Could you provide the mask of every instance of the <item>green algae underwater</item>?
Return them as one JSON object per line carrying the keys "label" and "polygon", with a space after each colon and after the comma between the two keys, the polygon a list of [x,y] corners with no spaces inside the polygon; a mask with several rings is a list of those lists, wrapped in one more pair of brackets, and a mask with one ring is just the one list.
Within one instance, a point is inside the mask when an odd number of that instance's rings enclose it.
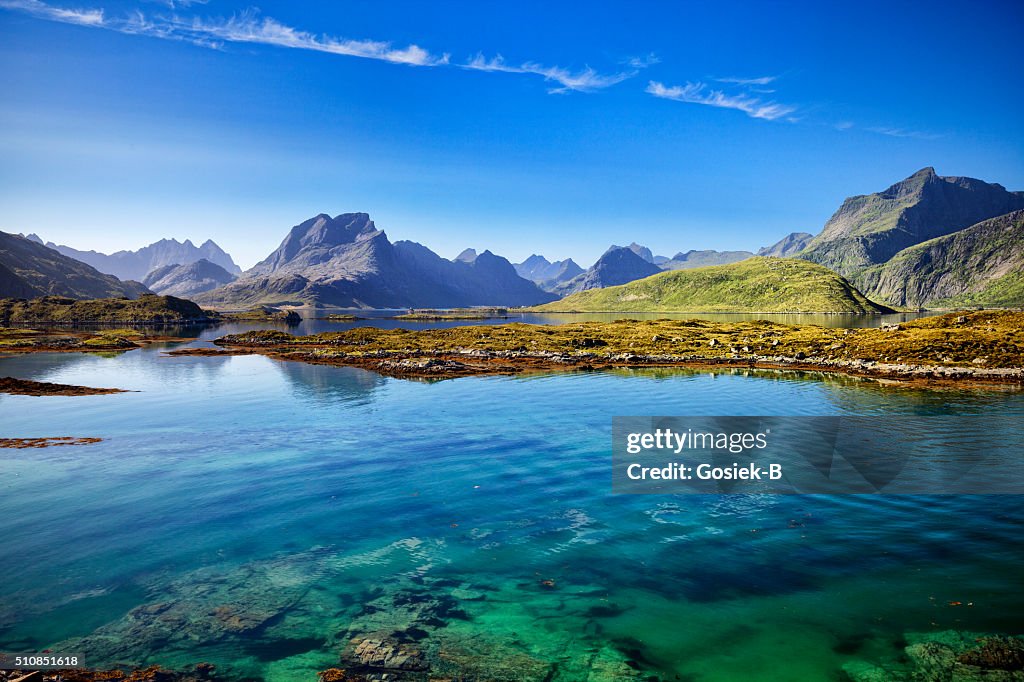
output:
{"label": "green algae underwater", "polygon": [[389,379],[356,369],[277,362],[263,357],[169,358],[154,347],[110,357],[45,354],[3,358],[4,375],[79,385],[112,385],[139,392],[85,397],[0,396],[5,437],[103,437],[103,442],[77,447],[6,451],[0,456],[0,531],[10,555],[0,566],[0,651],[75,650],[92,666],[157,664],[179,670],[210,661],[227,680],[308,680],[352,655],[352,643],[379,636],[416,652],[437,678],[511,680],[843,680],[878,665],[899,680],[908,644],[1024,630],[1024,597],[1019,589],[1024,505],[1014,496],[612,496],[610,481],[610,417],[623,414],[962,415],[1024,416],[1024,396],[1018,392],[887,389],[871,382],[788,373],[641,370],[462,379],[433,383]]}

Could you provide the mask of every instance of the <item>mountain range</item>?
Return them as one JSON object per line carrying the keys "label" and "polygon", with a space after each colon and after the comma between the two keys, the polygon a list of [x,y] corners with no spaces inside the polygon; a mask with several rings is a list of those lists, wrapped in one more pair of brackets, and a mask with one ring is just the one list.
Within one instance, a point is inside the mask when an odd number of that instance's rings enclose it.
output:
{"label": "mountain range", "polygon": [[820,312],[869,313],[887,312],[887,308],[873,303],[841,276],[825,267],[806,261],[784,258],[755,257],[735,263],[683,270],[667,271],[622,285],[577,292],[561,300],[538,307],[538,311],[557,312]]}
{"label": "mountain range", "polygon": [[[689,250],[666,258],[633,241],[626,247],[613,245],[586,271],[570,259],[552,262],[537,253],[515,265],[491,252],[466,249],[453,260],[446,259],[410,240],[392,243],[364,212],[331,216],[322,213],[292,228],[278,248],[244,274],[212,240],[199,246],[166,238],[136,251],[122,251],[109,255],[46,243],[37,236],[4,235],[0,245],[0,295],[24,297],[53,294],[73,297],[136,296],[150,290],[190,298],[213,307],[294,304],[387,308],[536,305],[581,292],[614,287],[657,276],[664,271],[707,271],[731,278],[749,276],[763,282],[764,268],[707,269],[754,261],[751,251]],[[836,273],[855,293],[881,304],[906,308],[967,305],[1024,306],[1024,236],[1021,225],[1024,212],[1024,192],[1007,191],[1003,186],[968,177],[938,175],[929,166],[880,192],[847,198],[818,234],[794,232],[757,252],[760,257],[810,260]],[[678,293],[705,275],[694,278],[656,280],[672,288],[654,298],[692,309]],[[793,271],[809,282],[818,271]],[[103,272],[143,281],[122,280]],[[839,300],[824,296],[819,301]]]}
{"label": "mountain range", "polygon": [[810,241],[814,238],[813,234],[805,232],[793,232],[788,235],[771,246],[763,247],[758,250],[756,255],[761,256],[788,257],[795,255],[804,249]]}
{"label": "mountain range", "polygon": [[81,299],[116,297],[136,298],[150,291],[137,281],[120,281],[117,277],[102,273],[87,264],[66,256],[31,239],[18,235],[0,232],[0,298],[32,298],[51,295]]}
{"label": "mountain range", "polygon": [[519,276],[537,283],[541,288],[547,291],[552,291],[559,285],[583,273],[583,269],[571,259],[552,262],[540,255],[533,254],[521,263],[513,264]]}
{"label": "mountain range", "polygon": [[536,284],[520,277],[510,262],[488,251],[464,253],[461,260],[449,261],[418,243],[407,241],[390,242],[384,232],[378,229],[367,213],[348,213],[333,217],[322,213],[293,227],[277,249],[234,282],[196,296],[197,301],[210,306],[225,307],[265,304],[312,304],[358,308],[449,307],[483,305],[530,305],[553,300],[555,296],[538,288]]}
{"label": "mountain range", "polygon": [[623,247],[613,245],[587,270],[555,287],[554,292],[561,297],[576,292],[618,285],[647,277],[661,272],[661,268],[641,256],[631,247]]}
{"label": "mountain range", "polygon": [[659,265],[664,270],[679,270],[734,263],[753,257],[754,253],[747,251],[692,250],[685,252],[679,252],[670,259]]}
{"label": "mountain range", "polygon": [[[949,297],[954,289],[981,291],[991,279],[1005,275],[1003,251],[1024,251],[1024,242],[1018,233],[999,231],[999,249],[992,249],[987,239],[994,238],[994,225],[981,226],[984,221],[1024,209],[1024,192],[1009,192],[1001,185],[967,177],[938,175],[928,166],[881,192],[848,198],[814,238],[794,256],[825,265],[848,278],[868,296],[893,305],[923,306]],[[967,232],[962,238],[945,240],[932,245],[931,240],[952,236],[963,231]],[[947,274],[936,280],[939,270]],[[929,243],[924,250],[913,248]],[[944,262],[931,262],[937,257]]]}
{"label": "mountain range", "polygon": [[190,298],[234,281],[238,277],[220,266],[205,259],[201,259],[192,263],[167,265],[154,270],[143,280],[143,284],[155,293],[183,298]]}
{"label": "mountain range", "polygon": [[[229,255],[211,240],[207,240],[197,247],[188,239],[181,243],[175,239],[163,239],[134,251],[121,250],[110,255],[95,251],[83,251],[46,241],[45,246],[55,250],[66,256],[87,264],[104,273],[113,275],[123,280],[133,280],[142,281],[154,270],[168,265],[187,264],[203,259],[215,264],[236,275],[242,272]],[[33,233],[25,237],[43,245],[43,240]]]}

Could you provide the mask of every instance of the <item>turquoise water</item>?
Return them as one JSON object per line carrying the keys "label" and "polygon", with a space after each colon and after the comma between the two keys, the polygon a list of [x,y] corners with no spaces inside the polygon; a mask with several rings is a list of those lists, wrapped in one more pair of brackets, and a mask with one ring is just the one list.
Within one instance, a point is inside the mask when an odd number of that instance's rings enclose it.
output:
{"label": "turquoise water", "polygon": [[0,451],[0,530],[6,557],[0,564],[0,650],[82,650],[91,665],[158,663],[178,668],[209,660],[231,679],[301,680],[335,663],[348,640],[371,633],[399,633],[448,666],[490,679],[830,680],[849,661],[897,658],[907,633],[940,631],[1021,632],[1024,506],[1018,497],[614,496],[610,493],[610,417],[625,414],[731,415],[978,414],[1024,417],[1024,395],[1010,391],[938,392],[880,387],[874,383],[797,374],[634,371],[461,379],[430,383],[388,379],[362,370],[279,362],[262,357],[168,357],[150,348],[114,356],[45,354],[0,359],[0,375],[82,385],[121,387],[137,392],[76,398],[0,396],[0,435],[7,437],[98,436],[105,441],[85,446]]}

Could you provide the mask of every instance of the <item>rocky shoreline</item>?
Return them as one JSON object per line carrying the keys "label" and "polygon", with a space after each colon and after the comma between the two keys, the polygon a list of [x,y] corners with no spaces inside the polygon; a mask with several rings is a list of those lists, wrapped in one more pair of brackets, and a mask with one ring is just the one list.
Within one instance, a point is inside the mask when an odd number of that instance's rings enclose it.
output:
{"label": "rocky shoreline", "polygon": [[486,351],[476,349],[459,349],[452,352],[426,351],[378,351],[364,354],[326,353],[315,351],[292,350],[284,346],[243,346],[227,345],[224,350],[202,349],[182,349],[168,354],[203,356],[261,354],[281,360],[358,367],[396,378],[419,379],[443,379],[479,375],[511,375],[530,372],[603,370],[618,368],[648,368],[671,367],[702,369],[740,369],[812,371],[902,382],[945,384],[1024,384],[1024,368],[989,368],[965,366],[942,366],[855,360],[847,361],[813,357],[751,355],[727,358],[692,355],[599,354],[589,353],[570,355],[551,352]]}
{"label": "rocky shoreline", "polygon": [[0,393],[15,395],[38,396],[73,396],[102,395],[126,392],[125,389],[89,387],[19,379],[11,377],[0,377]]}
{"label": "rocky shoreline", "polygon": [[[874,329],[839,329],[805,325],[787,325],[765,321],[718,323],[701,320],[623,320],[607,323],[579,323],[551,326],[518,324],[415,330],[362,327],[342,332],[297,336],[278,331],[255,331],[224,336],[213,342],[227,354],[253,353],[290,361],[358,367],[398,378],[431,379],[544,371],[658,367],[751,369],[824,372],[881,380],[935,385],[1024,384],[1024,313],[987,312],[948,315]],[[211,355],[209,348],[174,351],[174,355]]]}

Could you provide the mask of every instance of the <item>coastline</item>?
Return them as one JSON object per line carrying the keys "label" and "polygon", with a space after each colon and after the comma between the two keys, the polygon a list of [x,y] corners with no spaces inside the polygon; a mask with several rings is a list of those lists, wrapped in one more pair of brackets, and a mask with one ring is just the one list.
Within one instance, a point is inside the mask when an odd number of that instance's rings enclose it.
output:
{"label": "coastline", "polygon": [[944,384],[987,383],[1024,384],[1024,312],[978,312],[946,315],[868,329],[846,329],[807,325],[790,325],[760,320],[722,324],[699,319],[570,323],[554,326],[511,324],[419,330],[364,328],[298,337],[279,331],[256,331],[220,337],[212,343],[225,350],[189,349],[171,352],[175,355],[260,354],[282,360],[359,367],[394,377],[420,379],[562,370],[587,370],[626,367],[748,368],[822,371],[876,379]]}

